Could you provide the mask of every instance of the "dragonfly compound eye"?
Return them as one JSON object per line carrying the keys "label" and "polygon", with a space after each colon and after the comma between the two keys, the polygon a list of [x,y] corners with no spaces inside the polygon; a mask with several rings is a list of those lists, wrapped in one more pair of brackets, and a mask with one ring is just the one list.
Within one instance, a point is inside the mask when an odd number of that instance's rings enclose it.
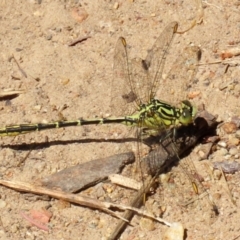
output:
{"label": "dragonfly compound eye", "polygon": [[193,106],[192,105],[189,101],[185,100],[186,101],[182,101],[182,109],[181,107],[182,112],[180,117],[179,122],[184,125],[187,125],[193,122],[194,119],[196,114],[196,108]]}

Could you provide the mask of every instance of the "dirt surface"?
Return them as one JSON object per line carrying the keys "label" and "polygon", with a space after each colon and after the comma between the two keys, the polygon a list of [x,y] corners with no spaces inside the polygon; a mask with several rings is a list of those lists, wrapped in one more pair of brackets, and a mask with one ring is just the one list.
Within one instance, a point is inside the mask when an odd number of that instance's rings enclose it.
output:
{"label": "dirt surface", "polygon": [[[81,1],[19,0],[17,1],[1,1],[0,6],[1,27],[0,32],[1,51],[0,80],[0,91],[9,90],[25,90],[17,97],[0,100],[0,122],[2,126],[23,123],[49,122],[53,120],[104,117],[111,115],[110,108],[113,55],[116,42],[119,36],[124,36],[131,47],[129,57],[145,57],[155,40],[170,21],[179,21],[179,32],[188,29],[196,18],[198,24],[188,32],[175,36],[166,65],[166,72],[170,67],[172,62],[186,46],[193,44],[202,48],[202,58],[196,78],[196,95],[193,100],[197,105],[204,104],[206,109],[214,115],[218,115],[218,121],[228,122],[235,116],[240,116],[239,96],[240,92],[239,82],[240,58],[236,56],[228,59],[230,65],[222,64],[221,51],[240,47],[240,2],[236,0],[222,1],[211,0],[203,2],[203,16],[196,1],[129,1]],[[136,143],[111,143],[102,141],[81,141],[85,139],[104,139],[112,133],[110,137],[120,138],[130,131],[116,125],[110,130],[105,126],[72,127],[65,129],[56,129],[13,137],[5,137],[1,138],[0,161],[0,170],[1,178],[13,181],[22,181],[33,183],[62,169],[95,159],[109,156],[122,152],[127,148],[136,151]],[[148,199],[146,205],[156,213],[161,207],[165,210],[162,217],[171,222],[181,222],[186,230],[186,239],[238,239],[240,235],[239,221],[240,187],[239,172],[226,176],[236,206],[233,205],[223,182],[223,177],[213,180],[206,167],[217,161],[240,161],[239,138],[239,130],[230,132],[221,128],[217,131],[221,138],[213,153],[203,161],[199,162],[204,144],[196,147],[188,157],[193,160],[200,175],[204,177],[204,185],[210,192],[219,209],[219,216],[214,216],[205,198],[199,200],[195,206],[182,207],[179,203],[184,191],[173,186],[157,190],[156,194]],[[118,220],[102,212],[63,202],[56,199],[45,200],[38,196],[28,195],[0,186],[0,239],[107,239]],[[146,224],[141,216],[137,216],[123,234],[121,239],[162,239],[167,227],[158,223]],[[128,197],[108,182],[87,190],[85,194],[103,200],[128,204]],[[43,207],[53,215],[48,223],[49,231],[45,231],[33,226],[24,218],[22,213],[29,215],[31,210],[41,210]],[[73,40],[89,37],[73,46],[68,46]],[[21,72],[12,57],[13,55],[26,75]],[[49,141],[48,147],[41,144]],[[182,188],[189,184],[183,181]]]}

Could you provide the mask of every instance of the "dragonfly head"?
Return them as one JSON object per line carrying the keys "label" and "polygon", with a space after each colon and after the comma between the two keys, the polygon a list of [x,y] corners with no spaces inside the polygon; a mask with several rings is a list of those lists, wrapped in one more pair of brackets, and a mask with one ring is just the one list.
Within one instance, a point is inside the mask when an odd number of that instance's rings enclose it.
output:
{"label": "dragonfly head", "polygon": [[188,124],[192,123],[197,113],[197,111],[196,107],[195,107],[187,100],[185,100],[181,102],[181,115],[179,119],[179,122],[184,125],[188,125]]}

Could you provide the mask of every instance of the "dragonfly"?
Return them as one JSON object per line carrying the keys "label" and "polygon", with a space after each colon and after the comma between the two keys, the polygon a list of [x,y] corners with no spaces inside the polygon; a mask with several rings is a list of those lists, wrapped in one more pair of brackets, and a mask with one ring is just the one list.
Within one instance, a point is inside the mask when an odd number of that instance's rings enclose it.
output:
{"label": "dragonfly", "polygon": [[[152,49],[145,60],[138,61],[134,59],[130,62],[128,56],[126,40],[122,37],[119,38],[116,45],[114,56],[114,74],[112,90],[112,100],[111,109],[118,117],[91,119],[84,119],[57,121],[46,123],[40,123],[20,124],[2,127],[0,129],[0,136],[15,136],[35,131],[39,131],[57,128],[63,128],[73,126],[77,126],[101,124],[124,124],[128,126],[150,129],[160,131],[180,124],[187,125],[193,122],[196,112],[196,108],[187,100],[181,101],[181,105],[177,107],[161,100],[155,99],[156,92],[159,86],[162,72],[168,49],[177,30],[178,25],[177,22],[171,22],[164,30],[155,43]],[[185,56],[184,60],[189,61],[190,56]],[[189,66],[196,63],[189,62]],[[155,76],[152,75],[155,71]]]}
{"label": "dragonfly", "polygon": [[[163,77],[163,71],[168,53],[173,39],[177,32],[178,22],[171,22],[165,28],[155,42],[144,60],[139,58],[129,59],[128,48],[125,38],[120,37],[117,42],[114,53],[114,76],[112,82],[111,113],[115,117],[103,118],[84,119],[55,121],[47,123],[31,123],[6,126],[0,128],[0,137],[11,136],[15,136],[31,132],[76,126],[103,124],[123,124],[131,127],[135,127],[150,135],[155,135],[170,129],[177,129],[180,125],[187,126],[193,123],[197,113],[197,109],[187,98],[187,90],[190,83],[192,82],[197,71],[197,66],[201,56],[201,52],[200,48],[196,46],[192,46],[185,49],[173,65],[166,78]],[[191,180],[194,190],[198,191],[197,185],[194,180]],[[156,98],[158,89],[161,89],[161,100]],[[169,89],[175,89],[172,93]],[[142,138],[141,133],[139,138]]]}

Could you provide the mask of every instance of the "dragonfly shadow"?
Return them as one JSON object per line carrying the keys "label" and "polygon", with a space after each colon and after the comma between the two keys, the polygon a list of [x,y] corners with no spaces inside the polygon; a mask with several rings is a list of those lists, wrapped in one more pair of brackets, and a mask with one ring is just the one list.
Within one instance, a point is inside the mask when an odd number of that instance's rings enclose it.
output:
{"label": "dragonfly shadow", "polygon": [[202,111],[195,120],[194,124],[179,127],[175,133],[174,129],[167,130],[164,134],[160,134],[159,136],[152,136],[146,140],[147,144],[152,146],[152,151],[142,160],[143,169],[146,169],[147,173],[154,176],[163,172],[168,168],[173,166],[173,164],[178,164],[180,158],[186,157],[190,153],[192,148],[207,134],[216,134],[216,128],[219,124],[213,116],[206,111]]}
{"label": "dragonfly shadow", "polygon": [[90,138],[86,139],[82,139],[66,140],[61,140],[45,142],[24,143],[16,144],[4,144],[0,147],[5,148],[10,148],[14,150],[29,151],[29,150],[38,149],[42,149],[47,148],[52,146],[61,145],[65,145],[77,143],[79,144],[96,143],[117,143],[121,144],[127,142],[136,142],[137,140],[136,138],[132,138],[116,139],[97,139]]}

